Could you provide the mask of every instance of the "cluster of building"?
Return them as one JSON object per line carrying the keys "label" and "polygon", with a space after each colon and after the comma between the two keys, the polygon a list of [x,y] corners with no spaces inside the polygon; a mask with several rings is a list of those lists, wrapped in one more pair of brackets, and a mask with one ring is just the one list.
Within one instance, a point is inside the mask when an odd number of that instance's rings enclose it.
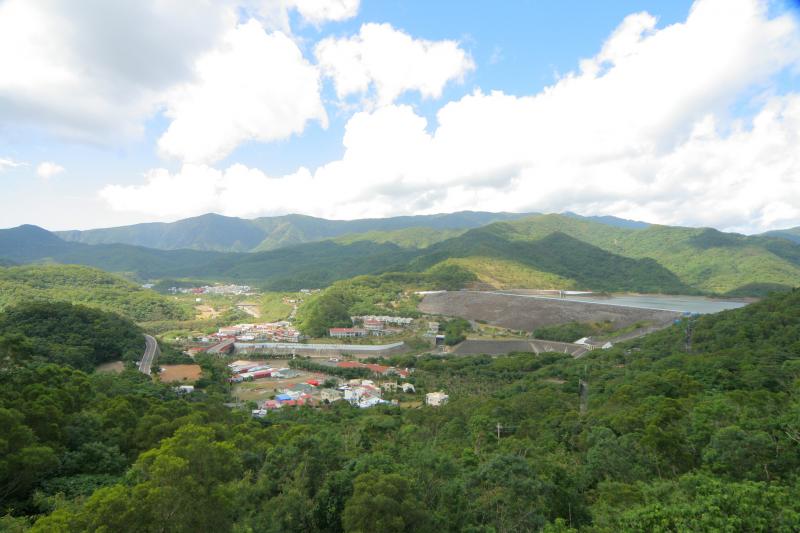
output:
{"label": "cluster of building", "polygon": [[363,363],[355,361],[342,361],[340,362],[335,362],[336,366],[340,368],[360,368],[369,369],[374,374],[384,377],[398,376],[406,379],[410,374],[409,369],[400,369],[393,367],[377,364]]}
{"label": "cluster of building", "polygon": [[300,332],[293,327],[291,323],[284,321],[279,322],[256,324],[239,324],[231,326],[219,328],[217,334],[214,335],[218,338],[234,338],[240,341],[259,341],[290,342],[295,343],[300,341],[301,337]]}
{"label": "cluster of building", "polygon": [[168,292],[175,294],[191,294],[236,295],[245,295],[252,294],[252,287],[245,285],[240,285],[231,284],[227,285],[219,285],[196,287],[187,288],[179,287],[172,287],[168,289]]}
{"label": "cluster of building", "polygon": [[371,336],[383,336],[394,335],[402,333],[403,329],[409,327],[413,322],[414,318],[404,317],[382,316],[364,315],[366,316],[356,316],[350,317],[354,324],[358,324],[360,326],[345,328],[329,328],[329,336],[336,338],[357,338]]}
{"label": "cluster of building", "polygon": [[239,360],[227,365],[233,374],[229,381],[233,383],[239,383],[243,381],[266,378],[283,379],[288,379],[299,376],[299,372],[289,368],[274,368],[268,365],[251,361],[243,361]]}

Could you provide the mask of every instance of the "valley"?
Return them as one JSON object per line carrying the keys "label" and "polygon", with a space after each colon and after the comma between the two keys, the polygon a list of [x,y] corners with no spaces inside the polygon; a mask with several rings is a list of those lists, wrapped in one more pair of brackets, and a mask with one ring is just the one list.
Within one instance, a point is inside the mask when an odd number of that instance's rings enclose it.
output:
{"label": "valley", "polygon": [[[562,215],[507,216],[473,227],[370,229],[364,232],[260,251],[263,239],[246,251],[159,249],[116,243],[87,244],[28,227],[0,231],[0,322],[0,360],[9,373],[0,401],[36,438],[19,445],[26,451],[39,442],[50,450],[29,468],[32,481],[9,492],[17,517],[2,519],[31,522],[33,531],[49,531],[60,521],[76,532],[114,519],[90,509],[105,499],[135,509],[135,499],[123,476],[146,467],[148,454],[182,455],[181,446],[194,446],[188,464],[199,460],[198,443],[228,454],[214,465],[251,461],[261,464],[257,483],[287,483],[286,466],[306,460],[282,447],[297,440],[317,451],[311,480],[351,475],[346,465],[381,459],[419,479],[431,474],[422,467],[430,453],[451,464],[452,491],[475,502],[457,524],[480,523],[493,512],[479,502],[490,486],[472,485],[483,470],[512,460],[517,446],[535,446],[556,480],[526,471],[519,480],[537,479],[563,492],[510,513],[536,514],[535,524],[572,515],[575,522],[608,524],[608,531],[627,527],[656,512],[645,496],[623,504],[602,492],[609,480],[630,490],[682,491],[662,484],[702,480],[735,488],[770,482],[783,498],[791,486],[791,465],[800,464],[789,433],[771,427],[772,414],[752,416],[737,429],[734,417],[710,434],[694,422],[709,409],[708,401],[759,404],[767,390],[777,417],[790,416],[779,400],[796,382],[798,292],[800,246],[784,238],[740,236],[686,228],[662,228],[642,223]],[[738,430],[730,452],[742,438],[782,443],[780,458],[758,443],[757,468],[741,470],[739,460],[710,459],[726,434]],[[61,399],[64,434],[39,424],[34,408],[16,401],[41,384]],[[215,478],[218,485],[254,491],[238,465],[231,477]],[[285,517],[250,509],[231,521],[254,524],[265,516],[279,524]],[[80,440],[70,436],[89,417],[102,417],[104,424]],[[419,500],[429,513],[447,512],[451,506]],[[95,463],[99,442],[113,443],[103,453],[114,461]],[[307,502],[328,501],[324,492],[303,492]],[[157,483],[194,483],[193,473]],[[70,507],[42,507],[64,497],[73,499]],[[223,433],[215,440],[208,437],[208,421]],[[425,452],[432,438],[445,448]],[[139,480],[135,490],[149,490],[150,480]],[[617,454],[597,463],[600,452]]]}

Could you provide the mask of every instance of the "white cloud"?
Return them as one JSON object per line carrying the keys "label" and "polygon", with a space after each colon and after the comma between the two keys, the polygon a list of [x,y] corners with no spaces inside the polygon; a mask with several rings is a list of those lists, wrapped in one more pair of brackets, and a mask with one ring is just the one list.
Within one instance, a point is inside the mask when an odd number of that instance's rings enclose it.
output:
{"label": "white cloud", "polygon": [[227,33],[222,48],[203,57],[197,64],[197,80],[177,90],[171,95],[166,114],[173,121],[159,140],[159,149],[164,155],[177,157],[188,162],[213,162],[226,156],[240,143],[248,140],[269,141],[280,139],[302,132],[307,122],[317,119],[326,127],[327,117],[320,98],[320,84],[318,70],[304,59],[297,45],[281,32],[266,33],[254,19]]}
{"label": "white cloud", "polygon": [[316,45],[315,54],[320,66],[325,74],[333,79],[337,94],[341,98],[356,94],[366,94],[372,86],[378,104],[389,104],[406,91],[417,91],[425,98],[438,98],[449,81],[462,79],[465,74],[474,68],[474,63],[468,54],[460,47],[458,42],[449,40],[431,41],[416,39],[388,24],[362,24],[359,34],[349,38],[326,38]]}
{"label": "white cloud", "polygon": [[36,168],[36,172],[38,176],[46,180],[52,177],[65,171],[65,168],[62,166],[53,162],[41,162]]}
{"label": "white cloud", "polygon": [[295,7],[302,17],[313,24],[319,25],[326,22],[333,21],[341,21],[349,19],[355,16],[358,12],[360,0],[289,0],[289,4]]}
{"label": "white cloud", "polygon": [[154,169],[145,174],[145,184],[141,186],[107,186],[99,194],[114,210],[143,212],[160,217],[181,217],[213,211],[234,216],[256,215],[263,212],[265,205],[269,205],[276,211],[299,206],[309,194],[314,194],[314,189],[310,187],[311,175],[307,170],[302,168],[293,175],[273,179],[260,171],[236,164],[223,171],[201,164],[184,164],[178,173],[172,174],[165,169]]}
{"label": "white cloud", "polygon": [[[300,132],[309,119],[326,120],[318,95],[319,85],[317,69],[309,64],[291,38],[288,13],[292,8],[313,25],[350,18],[358,12],[359,0],[118,0],[86,0],[78,5],[68,0],[0,0],[0,125],[13,129],[33,126],[62,138],[111,145],[142,136],[145,122],[165,108],[175,120],[160,146],[166,154],[206,161],[221,157],[242,140],[272,140]],[[254,20],[237,26],[238,16],[252,12],[270,33],[265,33]],[[188,131],[195,127],[218,129],[202,137]],[[202,146],[188,146],[196,141]]]}
{"label": "white cloud", "polygon": [[291,34],[290,19],[289,15],[291,10],[296,10],[304,21],[318,27],[328,22],[340,22],[351,18],[357,15],[360,4],[360,0],[241,0],[237,2],[251,15],[258,19],[268,31],[280,31],[287,34]]}
{"label": "white cloud", "polygon": [[235,22],[234,12],[224,3],[189,0],[136,0],[109,2],[102,0],[89,0],[78,5],[68,0],[6,0],[0,3],[0,125],[15,127],[33,125],[64,136],[99,142],[109,142],[109,137],[117,138],[138,135],[142,130],[142,122],[156,111],[165,90],[174,84],[192,78],[195,59],[216,45],[223,30]]}
{"label": "white cloud", "polygon": [[[203,166],[185,166],[176,174],[155,170],[142,186],[105,188],[102,195],[115,209],[183,216],[212,210],[241,216],[295,211],[339,218],[451,211],[461,209],[562,211],[570,210],[587,214],[609,213],[669,224],[712,225],[723,228],[754,231],[800,223],[800,94],[775,95],[774,77],[784,69],[800,66],[800,37],[794,20],[788,16],[769,18],[765,4],[754,0],[699,0],[685,22],[658,29],[652,16],[640,13],[626,18],[594,57],[581,61],[581,68],[532,96],[513,96],[498,92],[475,92],[440,108],[434,130],[411,107],[385,103],[410,86],[394,81],[375,88],[384,106],[355,114],[346,125],[343,157],[312,172],[302,169],[292,176],[272,177],[237,164],[223,171]],[[348,66],[342,78],[341,95],[357,93],[377,77]],[[752,120],[732,118],[730,109],[742,97],[756,112]],[[347,52],[344,59],[360,56]]]}
{"label": "white cloud", "polygon": [[0,158],[0,172],[7,169],[20,167],[22,166],[26,166],[26,163],[16,161],[10,158]]}

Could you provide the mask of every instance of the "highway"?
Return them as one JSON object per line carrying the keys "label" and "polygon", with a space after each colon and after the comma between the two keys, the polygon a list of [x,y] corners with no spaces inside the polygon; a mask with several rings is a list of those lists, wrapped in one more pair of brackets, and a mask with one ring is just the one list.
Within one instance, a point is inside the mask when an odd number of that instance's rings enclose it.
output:
{"label": "highway", "polygon": [[156,339],[149,335],[145,334],[146,349],[142,358],[139,364],[138,370],[147,375],[151,375],[151,367],[155,357],[160,351]]}

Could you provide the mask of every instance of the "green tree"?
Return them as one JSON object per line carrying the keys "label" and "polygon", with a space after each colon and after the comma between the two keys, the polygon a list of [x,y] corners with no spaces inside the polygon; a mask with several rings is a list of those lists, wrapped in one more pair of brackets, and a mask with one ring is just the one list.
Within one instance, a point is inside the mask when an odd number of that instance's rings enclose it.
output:
{"label": "green tree", "polygon": [[392,533],[432,531],[428,516],[415,496],[408,480],[397,474],[374,474],[366,473],[355,478],[353,494],[346,504],[343,515],[344,531],[351,533]]}

